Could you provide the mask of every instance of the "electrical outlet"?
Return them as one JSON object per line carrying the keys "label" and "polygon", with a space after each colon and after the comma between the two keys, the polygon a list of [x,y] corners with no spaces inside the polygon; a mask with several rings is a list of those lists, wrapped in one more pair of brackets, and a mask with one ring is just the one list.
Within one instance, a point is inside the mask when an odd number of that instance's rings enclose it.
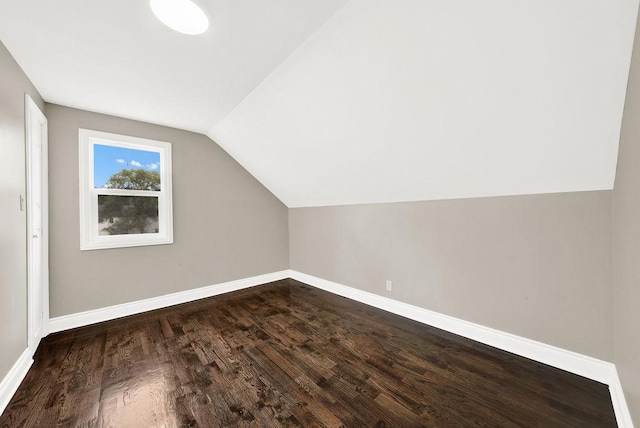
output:
{"label": "electrical outlet", "polygon": [[392,291],[393,287],[392,281],[390,280],[386,280],[386,290],[390,292]]}

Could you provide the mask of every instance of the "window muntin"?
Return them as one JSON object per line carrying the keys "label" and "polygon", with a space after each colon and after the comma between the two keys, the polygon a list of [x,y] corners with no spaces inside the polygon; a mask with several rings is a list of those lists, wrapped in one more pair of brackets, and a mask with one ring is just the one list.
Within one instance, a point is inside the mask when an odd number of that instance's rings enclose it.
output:
{"label": "window muntin", "polygon": [[171,144],[164,142],[80,129],[79,134],[80,169],[80,204],[81,250],[86,250],[121,247],[164,244],[172,243],[171,158]]}

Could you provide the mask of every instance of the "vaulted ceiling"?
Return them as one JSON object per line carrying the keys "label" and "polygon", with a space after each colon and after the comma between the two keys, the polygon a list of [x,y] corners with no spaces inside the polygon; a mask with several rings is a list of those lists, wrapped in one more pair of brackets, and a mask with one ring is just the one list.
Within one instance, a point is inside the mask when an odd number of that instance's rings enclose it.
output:
{"label": "vaulted ceiling", "polygon": [[639,0],[322,0],[197,0],[212,20],[210,32],[191,38],[166,29],[152,16],[146,0],[114,0],[99,3],[82,0],[0,0],[0,38],[49,102],[207,133],[289,207],[455,198],[608,189],[613,186],[622,113]]}
{"label": "vaulted ceiling", "polygon": [[204,133],[223,118],[347,0],[196,0],[210,17],[210,30],[202,35],[190,36],[180,34],[164,26],[152,13],[148,0],[110,0],[98,1],[76,0],[0,0],[0,39],[7,47],[45,99],[50,102]]}

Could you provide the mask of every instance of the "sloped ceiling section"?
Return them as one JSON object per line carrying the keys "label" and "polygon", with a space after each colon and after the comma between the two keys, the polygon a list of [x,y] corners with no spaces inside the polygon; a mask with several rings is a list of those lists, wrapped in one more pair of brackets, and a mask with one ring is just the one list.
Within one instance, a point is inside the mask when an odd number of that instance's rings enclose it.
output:
{"label": "sloped ceiling section", "polygon": [[205,133],[225,116],[347,0],[195,0],[210,18],[210,30],[203,35],[192,37],[177,33],[161,24],[152,13],[147,0],[0,0],[0,38],[48,102]]}
{"label": "sloped ceiling section", "polygon": [[609,189],[613,187],[619,134],[638,4],[638,0],[482,0],[385,0],[351,0],[291,55],[225,118],[215,125],[208,133],[288,206],[293,207],[422,200]]}

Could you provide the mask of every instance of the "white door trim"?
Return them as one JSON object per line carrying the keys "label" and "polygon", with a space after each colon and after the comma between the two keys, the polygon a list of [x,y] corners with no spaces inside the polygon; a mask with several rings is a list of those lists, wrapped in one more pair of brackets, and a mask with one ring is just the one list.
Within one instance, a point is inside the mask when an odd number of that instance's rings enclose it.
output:
{"label": "white door trim", "polygon": [[[48,334],[49,307],[48,236],[48,142],[47,119],[29,95],[25,94],[26,179],[27,189],[27,250],[28,280],[27,288],[28,304],[28,348],[32,356],[35,352],[41,338]],[[41,170],[40,174],[35,173],[37,165],[33,165],[32,156],[35,142],[31,127],[36,123],[42,126],[41,140],[42,146],[41,161],[39,166]],[[35,205],[32,200],[34,189],[38,184],[41,188],[41,218],[42,226],[40,231],[34,230],[33,209]],[[34,263],[40,263],[41,281],[34,281]],[[41,240],[41,255],[35,254],[33,239]],[[35,183],[34,178],[41,177],[41,183]],[[37,301],[41,302],[41,310],[37,306]],[[38,325],[42,328],[36,331]]]}

